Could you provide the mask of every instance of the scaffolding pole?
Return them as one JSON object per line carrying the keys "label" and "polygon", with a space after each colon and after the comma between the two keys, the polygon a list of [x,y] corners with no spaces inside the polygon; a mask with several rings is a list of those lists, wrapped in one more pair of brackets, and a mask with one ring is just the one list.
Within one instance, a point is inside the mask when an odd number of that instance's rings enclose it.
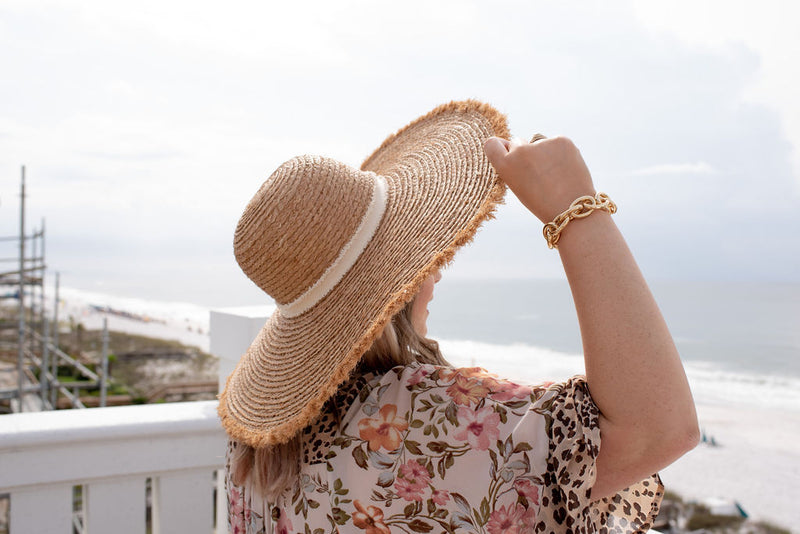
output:
{"label": "scaffolding pole", "polygon": [[[53,332],[52,343],[56,350],[59,350],[59,320],[58,316],[59,310],[59,295],[60,273],[56,272],[55,282]],[[55,409],[57,401],[57,396],[58,392],[56,388],[58,385],[58,377],[57,373],[58,369],[58,363],[56,358],[54,357],[51,363],[51,375],[54,379],[54,386],[51,390],[51,404]]]}
{"label": "scaffolding pole", "polygon": [[18,374],[18,392],[19,410],[22,411],[24,392],[23,393],[24,377],[23,379],[24,361],[25,329],[25,316],[24,295],[25,285],[24,281],[25,261],[25,230],[24,226],[25,220],[25,166],[23,165],[21,169],[21,192],[20,197],[21,201],[20,218],[20,254],[19,263],[20,267],[19,282],[19,329],[18,364],[17,368]]}
{"label": "scaffolding pole", "polygon": [[107,320],[107,314],[103,320],[102,349],[102,367],[101,384],[100,403],[100,407],[105,407],[106,405],[108,380],[108,344],[109,338]]}
{"label": "scaffolding pole", "polygon": [[40,237],[39,274],[41,282],[40,289],[40,321],[42,325],[42,328],[46,328],[45,324],[45,271],[46,267],[45,256],[45,219],[42,217],[40,233],[39,232]]}
{"label": "scaffolding pole", "polygon": [[42,354],[40,369],[39,380],[41,388],[40,394],[43,408],[48,405],[48,393],[49,381],[48,377],[49,359],[49,333],[47,317],[43,316],[42,320],[43,332],[43,339],[41,340]]}

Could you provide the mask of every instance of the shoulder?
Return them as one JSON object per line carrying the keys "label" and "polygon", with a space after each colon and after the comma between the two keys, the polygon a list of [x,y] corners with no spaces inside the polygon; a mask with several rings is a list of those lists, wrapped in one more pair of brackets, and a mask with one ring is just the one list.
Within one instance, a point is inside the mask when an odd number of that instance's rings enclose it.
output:
{"label": "shoulder", "polygon": [[394,367],[375,383],[376,387],[394,387],[412,393],[433,392],[444,395],[456,405],[467,406],[489,403],[511,404],[519,408],[525,403],[534,402],[546,396],[551,396],[560,391],[559,387],[571,387],[569,382],[557,384],[546,382],[538,384],[530,384],[520,381],[501,377],[480,367],[450,367],[415,363],[410,365]]}
{"label": "shoulder", "polygon": [[593,403],[584,376],[576,376],[561,382],[546,381],[536,384],[501,377],[480,367],[451,367],[417,363],[397,366],[382,374],[368,374],[352,379],[345,390],[351,399],[357,396],[357,405],[370,401],[386,401],[390,399],[414,401],[437,395],[458,406],[472,406],[497,403],[518,409],[528,404],[533,411],[546,412],[565,404],[569,407],[575,403]]}
{"label": "shoulder", "polygon": [[[368,377],[345,418],[348,422],[354,419],[362,422],[365,416],[374,419],[379,416],[383,419],[389,418],[399,424],[402,419],[412,426],[420,423],[417,419],[427,411],[426,419],[438,412],[455,425],[457,420],[466,421],[479,417],[488,423],[499,422],[506,423],[509,416],[521,417],[547,395],[554,386],[550,383],[531,385],[505,379],[478,367],[458,368],[415,363],[408,365],[395,367],[384,374]],[[432,422],[443,423],[435,418]]]}

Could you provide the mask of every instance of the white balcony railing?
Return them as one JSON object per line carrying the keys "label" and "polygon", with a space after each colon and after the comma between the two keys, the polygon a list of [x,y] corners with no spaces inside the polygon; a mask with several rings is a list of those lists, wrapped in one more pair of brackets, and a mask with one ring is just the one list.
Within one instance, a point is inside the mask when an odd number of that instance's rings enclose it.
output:
{"label": "white balcony railing", "polygon": [[[71,534],[74,528],[84,534],[169,534],[225,532],[226,503],[219,471],[224,465],[225,438],[216,413],[217,402],[211,401],[3,415],[0,419],[0,495],[10,496],[9,534]],[[220,358],[220,386],[272,311],[269,307],[220,310],[211,313],[210,351]],[[216,479],[217,499],[212,501]]]}
{"label": "white balcony railing", "polygon": [[[208,401],[3,415],[0,419],[0,493],[10,496],[9,534],[71,534],[74,525],[85,534],[144,534],[147,530],[147,511],[150,506],[150,525],[152,534],[211,533],[215,531],[215,514],[221,527],[216,532],[225,532],[224,495],[217,490],[218,502],[214,506],[216,472],[224,466],[225,436],[217,418],[215,401]],[[146,497],[146,485],[151,487],[149,503]],[[82,489],[77,500],[75,487]]]}

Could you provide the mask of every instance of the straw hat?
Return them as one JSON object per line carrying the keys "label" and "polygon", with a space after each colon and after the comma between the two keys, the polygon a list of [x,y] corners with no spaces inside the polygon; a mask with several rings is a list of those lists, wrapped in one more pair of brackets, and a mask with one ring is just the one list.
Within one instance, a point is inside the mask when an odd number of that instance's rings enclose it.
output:
{"label": "straw hat", "polygon": [[239,362],[220,397],[219,412],[224,428],[233,439],[257,448],[287,441],[317,417],[324,403],[346,379],[390,319],[412,299],[423,280],[450,261],[457,249],[471,240],[481,223],[490,217],[506,191],[483,152],[483,143],[491,136],[509,137],[505,117],[487,104],[465,100],[442,105],[389,136],[358,170],[325,157],[301,156],[285,162],[267,179],[247,206],[235,230],[234,247],[235,258],[248,277],[275,300],[278,307]]}

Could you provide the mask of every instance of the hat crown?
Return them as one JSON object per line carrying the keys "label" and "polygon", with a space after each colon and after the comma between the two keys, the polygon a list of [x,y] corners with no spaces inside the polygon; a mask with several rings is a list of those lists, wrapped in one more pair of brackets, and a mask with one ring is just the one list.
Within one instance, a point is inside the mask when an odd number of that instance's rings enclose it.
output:
{"label": "hat crown", "polygon": [[358,228],[370,204],[374,188],[374,173],[358,170],[332,159],[307,155],[294,158],[284,163],[267,179],[247,205],[235,231],[234,242],[234,255],[245,274],[280,305],[292,302],[314,285],[334,262]]}

